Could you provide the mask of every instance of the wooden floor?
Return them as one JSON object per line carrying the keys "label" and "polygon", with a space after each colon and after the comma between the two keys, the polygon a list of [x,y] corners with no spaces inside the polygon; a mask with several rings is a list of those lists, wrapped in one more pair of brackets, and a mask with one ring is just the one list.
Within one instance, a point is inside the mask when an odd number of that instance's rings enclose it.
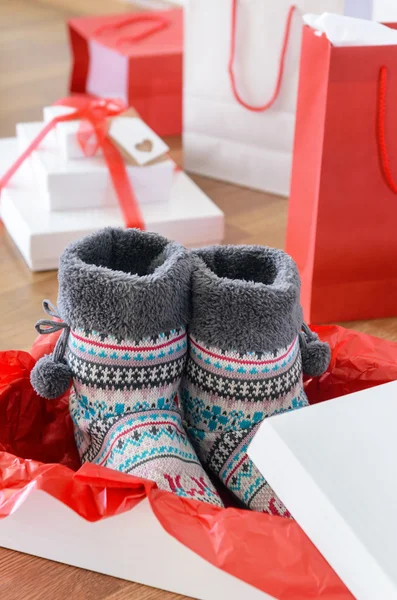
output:
{"label": "wooden floor", "polygon": [[[124,12],[131,9],[131,5],[117,0],[0,0],[0,137],[13,136],[16,122],[40,120],[42,108],[67,93],[69,58],[66,36],[65,19],[79,15],[110,12]],[[75,600],[120,600],[124,599],[151,600],[177,599],[182,597],[89,572],[0,549],[0,597],[5,600],[62,600],[68,598]],[[29,349],[35,337],[34,322],[42,317],[41,302],[43,298],[57,299],[56,272],[31,274],[0,224],[0,349]],[[287,210],[287,200],[199,177],[194,177],[196,181],[204,190],[226,213],[226,241],[230,243],[257,243],[283,248]],[[350,327],[397,341],[397,318],[368,322],[348,323]],[[179,139],[169,140],[175,159],[181,163],[182,155]]]}

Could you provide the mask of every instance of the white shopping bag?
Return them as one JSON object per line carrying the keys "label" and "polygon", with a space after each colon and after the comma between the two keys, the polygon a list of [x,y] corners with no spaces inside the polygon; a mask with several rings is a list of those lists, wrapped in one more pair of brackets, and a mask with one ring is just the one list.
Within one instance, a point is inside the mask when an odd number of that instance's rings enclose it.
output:
{"label": "white shopping bag", "polygon": [[372,0],[372,19],[377,21],[388,22],[397,22],[397,0]]}
{"label": "white shopping bag", "polygon": [[397,0],[371,0],[364,3],[364,8],[362,0],[346,0],[346,14],[350,16],[356,16],[362,18],[370,19],[383,22],[397,22]]}
{"label": "white shopping bag", "polygon": [[[300,0],[294,5],[288,0],[188,0],[185,10],[184,124],[184,136],[185,168],[190,171],[242,185],[287,196],[289,192],[301,39],[304,12],[332,12],[342,14],[346,7],[345,0]],[[371,0],[359,0],[363,17],[368,11],[368,6],[372,6]],[[359,16],[359,10],[356,6],[355,16]]]}

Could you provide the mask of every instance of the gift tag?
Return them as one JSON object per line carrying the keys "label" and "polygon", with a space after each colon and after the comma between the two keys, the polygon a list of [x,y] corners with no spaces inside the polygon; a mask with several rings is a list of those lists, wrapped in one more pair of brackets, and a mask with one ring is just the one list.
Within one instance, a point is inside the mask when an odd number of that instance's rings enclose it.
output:
{"label": "gift tag", "polygon": [[113,118],[109,131],[109,136],[133,158],[139,166],[143,166],[168,152],[169,148],[140,118],[122,117]]}

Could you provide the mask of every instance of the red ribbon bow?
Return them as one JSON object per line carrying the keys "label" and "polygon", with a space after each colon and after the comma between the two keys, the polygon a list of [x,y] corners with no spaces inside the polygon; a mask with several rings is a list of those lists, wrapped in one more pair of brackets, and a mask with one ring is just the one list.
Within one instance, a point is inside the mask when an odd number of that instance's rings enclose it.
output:
{"label": "red ribbon bow", "polygon": [[75,120],[81,120],[77,137],[79,145],[86,156],[93,156],[101,147],[118,199],[120,208],[127,228],[135,228],[144,229],[144,222],[128,176],[123,158],[120,152],[108,136],[108,117],[115,117],[127,109],[126,105],[121,100],[92,98],[84,95],[77,95],[72,97],[67,97],[59,100],[54,104],[70,107],[76,109],[73,113],[56,117],[46,125],[0,180],[0,191],[6,186],[15,173],[24,162],[40,144],[47,135],[58,123]]}

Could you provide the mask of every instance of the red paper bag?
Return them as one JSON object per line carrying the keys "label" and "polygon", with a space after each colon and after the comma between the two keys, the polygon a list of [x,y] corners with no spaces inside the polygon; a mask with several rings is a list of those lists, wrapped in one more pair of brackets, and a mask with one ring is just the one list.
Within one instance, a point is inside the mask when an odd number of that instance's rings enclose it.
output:
{"label": "red paper bag", "polygon": [[120,15],[76,18],[68,22],[70,43],[73,57],[73,64],[70,85],[71,92],[121,98],[129,105],[133,105],[146,123],[161,136],[180,134],[182,129],[182,64],[183,42],[183,15],[181,9],[159,12],[141,12],[122,16]]}
{"label": "red paper bag", "polygon": [[303,38],[292,178],[286,249],[296,259],[302,278],[302,301],[306,320],[313,323],[397,316],[397,148],[394,142],[397,126],[395,103],[397,96],[397,46],[347,47],[333,47],[325,37],[316,35],[312,29],[305,27]]}

